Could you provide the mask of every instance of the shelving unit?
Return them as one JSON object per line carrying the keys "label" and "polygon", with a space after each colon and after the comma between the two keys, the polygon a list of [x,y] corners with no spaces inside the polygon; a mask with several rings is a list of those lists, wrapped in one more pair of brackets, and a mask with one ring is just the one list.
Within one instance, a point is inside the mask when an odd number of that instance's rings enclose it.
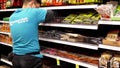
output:
{"label": "shelving unit", "polygon": [[10,23],[7,21],[2,21],[1,19],[0,23]]}
{"label": "shelving unit", "polygon": [[[93,44],[81,43],[77,43],[65,41],[52,39],[43,38],[39,38],[40,41],[51,42],[55,44],[57,43],[58,44],[63,44],[67,46],[73,46],[83,48],[95,50],[103,49],[116,51],[120,51],[120,47],[107,45],[99,44],[97,45]],[[75,29],[73,28],[80,29],[84,29],[93,30],[97,30],[95,31],[99,30],[99,25],[114,25],[112,26],[117,25],[119,26],[120,25],[120,21],[104,21],[100,20],[97,25],[84,25],[78,24],[80,25],[76,24],[62,24],[56,23],[58,24],[54,23],[40,23],[39,26],[47,26],[54,27],[71,28]],[[66,58],[61,57],[57,56],[44,53],[40,53],[44,56],[55,59],[59,59],[59,60],[74,64],[77,64],[84,67],[91,68],[98,68],[98,67],[97,65],[89,64],[91,63],[81,62],[77,61]],[[99,5],[94,4],[96,5],[80,5],[68,6],[64,6],[48,7],[41,7],[42,9],[53,10],[62,10],[66,9],[64,10],[70,9],[74,9],[72,10],[77,9],[94,9]],[[12,65],[12,63],[8,61],[5,57],[1,57],[1,61],[2,61],[10,65]],[[11,12],[11,11],[13,12],[18,9],[3,9],[5,10],[0,10],[0,12]],[[5,45],[11,47],[13,46],[10,44],[5,43],[1,42],[0,43],[0,44]],[[0,32],[0,34],[5,34],[10,35],[10,33],[6,32]],[[1,19],[0,23],[10,23],[6,21],[2,21]]]}
{"label": "shelving unit", "polygon": [[5,42],[0,42],[0,44],[12,47],[12,45],[11,44],[3,43]]}
{"label": "shelving unit", "polygon": [[98,29],[98,25],[86,25],[74,24],[62,24],[50,23],[40,23],[41,26],[46,26],[59,27],[64,27],[71,28],[75,28],[88,29],[97,30]]}
{"label": "shelving unit", "polygon": [[39,38],[40,40],[45,41],[56,43],[58,43],[67,45],[79,47],[91,49],[96,50],[98,50],[98,46],[96,45],[83,43],[77,43],[64,41],[51,39],[41,38]]}
{"label": "shelving unit", "polygon": [[13,11],[17,10],[17,8],[15,9],[4,9],[0,10],[0,12],[6,12]]}
{"label": "shelving unit", "polygon": [[2,34],[12,35],[10,34],[12,33],[4,32],[0,32]]}
{"label": "shelving unit", "polygon": [[98,23],[98,24],[107,25],[120,25],[120,21],[101,21],[101,19]]}
{"label": "shelving unit", "polygon": [[[66,6],[58,6],[54,7],[56,6],[52,7],[42,7],[40,8],[45,9],[50,10],[48,9],[53,10],[58,10],[63,9],[61,10],[66,9],[88,9],[95,8],[99,5],[95,4],[97,5],[78,5]],[[17,8],[15,9],[4,9],[0,10],[0,12],[13,11],[18,10],[16,9],[20,9],[21,8]]]}
{"label": "shelving unit", "polygon": [[1,62],[2,61],[12,66],[12,63],[6,59],[5,58],[1,58]]}
{"label": "shelving unit", "polygon": [[107,45],[99,44],[99,48],[111,50],[118,51],[120,51],[120,47]]}
{"label": "shelving unit", "polygon": [[61,57],[48,54],[44,53],[40,53],[43,54],[45,56],[52,58],[57,59],[70,63],[74,64],[78,64],[78,65],[90,68],[98,68],[98,66],[96,65],[91,64],[83,62],[76,61],[69,59]]}

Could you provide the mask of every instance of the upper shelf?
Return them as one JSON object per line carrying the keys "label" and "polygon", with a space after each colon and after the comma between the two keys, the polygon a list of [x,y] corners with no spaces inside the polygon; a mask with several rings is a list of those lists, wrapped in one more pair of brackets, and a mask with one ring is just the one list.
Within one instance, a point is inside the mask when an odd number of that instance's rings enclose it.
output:
{"label": "upper shelf", "polygon": [[8,21],[4,21],[0,20],[0,23],[10,23]]}
{"label": "upper shelf", "polygon": [[60,6],[48,7],[41,7],[44,9],[49,9],[47,10],[51,9],[49,10],[54,10],[67,9],[88,9],[95,8],[99,5],[74,5],[70,6]]}
{"label": "upper shelf", "polygon": [[[95,4],[97,5],[78,5],[66,6],[58,6],[46,7],[39,7],[41,8],[49,10],[50,8],[50,10],[54,10],[67,9],[88,9],[95,8],[99,5]],[[4,9],[0,10],[0,12],[13,11],[17,10],[17,8],[15,9]]]}
{"label": "upper shelf", "polygon": [[87,25],[75,24],[77,25],[73,24],[62,24],[56,23],[58,24],[54,23],[47,23],[43,24],[45,23],[40,23],[41,26],[48,26],[61,27],[74,28],[89,29],[96,30],[98,29],[98,25]]}
{"label": "upper shelf", "polygon": [[0,9],[0,12],[12,11],[18,10],[16,9],[18,8],[14,9]]}
{"label": "upper shelf", "polygon": [[120,21],[101,21],[101,19],[98,23],[98,24],[109,25],[120,25]]}

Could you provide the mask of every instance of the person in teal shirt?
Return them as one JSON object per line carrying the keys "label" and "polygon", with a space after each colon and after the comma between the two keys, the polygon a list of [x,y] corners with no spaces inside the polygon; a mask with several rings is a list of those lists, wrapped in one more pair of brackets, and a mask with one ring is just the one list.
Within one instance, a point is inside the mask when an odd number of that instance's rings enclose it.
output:
{"label": "person in teal shirt", "polygon": [[40,0],[24,0],[23,3],[23,4],[22,8],[15,11],[10,17],[9,24],[10,24],[10,28],[13,44],[13,51],[12,51],[14,55],[12,60],[13,68],[42,68],[42,60],[43,56],[40,53],[40,49],[38,33],[38,27],[40,22],[43,22],[52,20],[53,15],[54,15],[52,11],[38,8],[39,6],[40,8]]}

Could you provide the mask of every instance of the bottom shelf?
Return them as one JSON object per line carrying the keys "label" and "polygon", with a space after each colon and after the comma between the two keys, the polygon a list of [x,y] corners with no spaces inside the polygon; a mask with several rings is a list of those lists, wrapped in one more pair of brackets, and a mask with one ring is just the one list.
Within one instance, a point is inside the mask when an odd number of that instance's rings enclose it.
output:
{"label": "bottom shelf", "polygon": [[52,55],[44,53],[40,53],[43,55],[47,57],[48,57],[61,60],[66,62],[74,64],[78,64],[78,65],[90,68],[98,68],[98,66],[96,65],[91,64],[83,62],[80,62],[73,60],[65,58],[64,58],[57,56]]}
{"label": "bottom shelf", "polygon": [[1,61],[6,63],[12,66],[12,63],[6,59],[5,58],[1,58]]}

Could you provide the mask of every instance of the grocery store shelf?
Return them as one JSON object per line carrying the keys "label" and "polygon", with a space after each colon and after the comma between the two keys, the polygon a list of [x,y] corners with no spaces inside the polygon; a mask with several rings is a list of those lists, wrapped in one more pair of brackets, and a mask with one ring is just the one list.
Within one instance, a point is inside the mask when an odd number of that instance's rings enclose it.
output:
{"label": "grocery store shelf", "polygon": [[[39,8],[50,10],[48,9],[52,10],[65,9],[86,9],[95,8],[99,5],[95,4],[97,5],[78,5],[66,6],[54,6],[50,7],[52,6],[48,7],[41,7]],[[19,8],[14,8],[16,9],[1,9],[0,12],[13,11],[17,10]]]}
{"label": "grocery store shelf", "polygon": [[16,9],[18,8],[14,9],[1,9],[0,12],[12,11],[18,10]]}
{"label": "grocery store shelf", "polygon": [[84,62],[77,61],[70,59],[65,58],[57,56],[44,53],[40,53],[43,54],[45,56],[52,58],[61,60],[62,61],[63,61],[74,64],[78,64],[78,65],[90,68],[98,68],[98,66],[96,65],[91,64]]}
{"label": "grocery store shelf", "polygon": [[0,23],[10,23],[7,21],[0,21]]}
{"label": "grocery store shelf", "polygon": [[118,51],[120,51],[120,47],[107,45],[101,44],[99,44],[99,48],[111,50]]}
{"label": "grocery store shelf", "polygon": [[11,44],[3,43],[5,42],[0,42],[0,44],[1,44],[12,47],[12,45]]}
{"label": "grocery store shelf", "polygon": [[46,41],[50,42],[63,44],[68,45],[79,47],[91,49],[96,50],[98,50],[98,46],[93,44],[78,43],[76,42],[77,43],[65,41],[50,39],[43,38],[39,38],[39,40]]}
{"label": "grocery store shelf", "polygon": [[95,8],[99,5],[74,5],[70,6],[60,6],[48,7],[41,7],[44,9],[56,10],[63,9],[88,9]]}
{"label": "grocery store shelf", "polygon": [[73,24],[61,24],[57,23],[59,24],[53,23],[40,23],[41,26],[51,26],[58,27],[62,27],[75,28],[87,29],[91,29],[96,30],[98,29],[98,25],[85,25],[75,24],[77,25]]}
{"label": "grocery store shelf", "polygon": [[120,21],[101,21],[101,20],[97,23],[100,24],[111,25],[120,25]]}
{"label": "grocery store shelf", "polygon": [[12,66],[12,63],[6,59],[2,58],[1,57],[1,61],[6,63]]}
{"label": "grocery store shelf", "polygon": [[1,34],[5,34],[10,35],[12,33],[6,32],[0,32]]}

